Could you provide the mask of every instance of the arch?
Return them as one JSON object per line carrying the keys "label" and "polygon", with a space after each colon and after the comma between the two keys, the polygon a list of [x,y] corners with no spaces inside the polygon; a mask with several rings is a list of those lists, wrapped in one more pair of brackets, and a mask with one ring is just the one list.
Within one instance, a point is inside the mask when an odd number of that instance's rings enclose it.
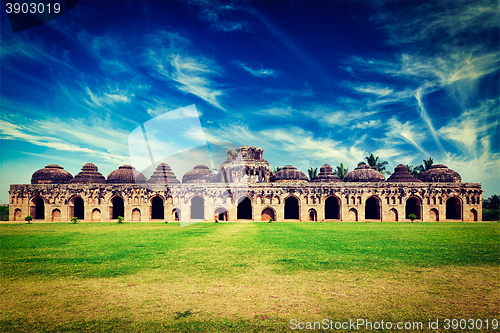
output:
{"label": "arch", "polygon": [[476,198],[473,196],[472,195],[471,202],[472,204],[476,204]]}
{"label": "arch", "polygon": [[204,200],[201,196],[196,196],[191,199],[191,219],[204,219]]}
{"label": "arch", "polygon": [[439,211],[436,209],[434,208],[429,211],[429,221],[434,222],[440,221],[439,220]]}
{"label": "arch", "polygon": [[21,221],[22,219],[22,214],[21,209],[16,209],[14,212],[14,221]]}
{"label": "arch", "polygon": [[469,221],[478,221],[478,215],[476,210],[475,209],[471,209],[470,212],[470,216]]}
{"label": "arch", "polygon": [[252,204],[250,198],[249,198],[245,196],[238,199],[237,212],[237,218],[238,220],[242,219],[247,220],[251,220],[252,218]]}
{"label": "arch", "polygon": [[300,218],[299,209],[299,200],[294,196],[290,196],[285,199],[284,206],[284,218],[287,219],[293,219],[297,220]]}
{"label": "arch", "polygon": [[226,208],[220,207],[221,208],[217,208],[214,212],[214,219],[216,219],[220,221],[228,221],[228,212]]}
{"label": "arch", "polygon": [[35,200],[34,219],[39,220],[45,219],[45,203],[42,197],[39,197]]}
{"label": "arch", "polygon": [[336,219],[340,219],[340,200],[338,197],[334,196],[329,196],[325,201],[325,219],[328,220]]}
{"label": "arch", "polygon": [[76,217],[81,220],[84,220],[84,203],[83,199],[79,196],[75,196],[70,202],[72,203],[72,207],[70,208],[72,217]]}
{"label": "arch", "polygon": [[417,216],[416,220],[421,220],[421,200],[417,197],[412,196],[406,200],[405,211],[405,217],[406,219],[410,219],[409,215],[411,214],[415,214]]}
{"label": "arch", "polygon": [[92,210],[91,221],[94,222],[100,222],[101,220],[101,211],[98,209],[96,208]]}
{"label": "arch", "polygon": [[117,219],[119,215],[120,216],[124,217],[124,200],[120,196],[116,196],[111,199],[112,206],[111,213],[111,218],[113,219]]}
{"label": "arch", "polygon": [[461,206],[461,201],[456,197],[451,197],[446,200],[446,219],[455,220],[460,220],[462,219],[461,214],[462,209]]}
{"label": "arch", "polygon": [[351,208],[348,212],[348,221],[352,221],[357,222],[358,220],[358,213],[356,209],[355,208]]}
{"label": "arch", "polygon": [[380,220],[380,202],[378,198],[379,197],[373,196],[369,198],[368,198],[365,203],[365,219],[378,220]]}
{"label": "arch", "polygon": [[181,210],[177,208],[176,208],[172,210],[172,220],[175,221],[180,221],[181,219]]}
{"label": "arch", "polygon": [[308,212],[308,220],[311,221],[317,221],[317,213],[315,209],[310,209]]}
{"label": "arch", "polygon": [[388,218],[388,222],[397,222],[398,220],[398,211],[394,208],[393,208],[389,210]]}
{"label": "arch", "polygon": [[55,222],[60,222],[61,220],[61,211],[58,209],[54,209],[52,212],[52,221]]}
{"label": "arch", "polygon": [[162,197],[160,196],[156,196],[151,199],[151,219],[159,219],[163,220],[164,218],[164,201]]}
{"label": "arch", "polygon": [[261,221],[266,221],[268,222],[271,218],[274,222],[276,215],[274,209],[270,208],[272,207],[268,207],[264,209],[261,214]]}
{"label": "arch", "polygon": [[141,213],[140,209],[136,208],[132,210],[132,221],[135,222],[140,222],[141,220]]}

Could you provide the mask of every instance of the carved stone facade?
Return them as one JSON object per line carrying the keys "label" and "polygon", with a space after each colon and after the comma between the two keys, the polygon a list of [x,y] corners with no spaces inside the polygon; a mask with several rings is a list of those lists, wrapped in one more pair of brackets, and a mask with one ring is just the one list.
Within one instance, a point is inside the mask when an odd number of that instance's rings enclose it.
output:
{"label": "carved stone facade", "polygon": [[[9,217],[11,221],[24,221],[25,216],[32,215],[35,221],[69,221],[74,216],[86,222],[114,221],[121,215],[128,222],[168,221],[212,221],[216,219],[226,221],[332,221],[410,221],[409,214],[415,214],[418,221],[482,221],[481,184],[455,181],[433,182],[412,182],[407,177],[405,182],[390,181],[342,182],[334,177],[324,177],[325,181],[307,182],[302,179],[273,182],[274,175],[266,160],[262,160],[262,148],[243,146],[235,153],[228,150],[228,161],[224,163],[212,182],[207,182],[206,177],[200,182],[195,181],[162,183],[157,179],[162,172],[155,173],[155,181],[146,183],[104,183],[100,182],[77,183],[69,181],[65,183],[46,183],[38,171],[35,185],[11,185]],[[172,180],[173,175],[167,165],[162,164],[158,167]],[[140,174],[130,166],[122,166],[119,170],[125,172]],[[51,165],[47,174],[53,175],[55,169],[66,172]],[[324,172],[331,171],[331,166],[324,165]],[[366,172],[364,166],[358,172]],[[98,173],[96,167],[92,172]]]}

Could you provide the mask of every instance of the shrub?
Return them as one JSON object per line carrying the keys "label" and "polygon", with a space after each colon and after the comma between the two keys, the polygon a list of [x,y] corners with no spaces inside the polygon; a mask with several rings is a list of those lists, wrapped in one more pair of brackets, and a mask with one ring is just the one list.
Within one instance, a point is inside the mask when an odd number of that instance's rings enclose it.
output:
{"label": "shrub", "polygon": [[124,219],[124,217],[120,216],[118,216],[117,219],[118,219],[118,223],[123,223]]}
{"label": "shrub", "polygon": [[9,219],[9,206],[7,205],[5,206],[1,206],[0,209],[0,220],[3,221],[8,221]]}
{"label": "shrub", "polygon": [[273,218],[270,217],[269,219],[269,223],[272,223],[274,221]]}
{"label": "shrub", "polygon": [[32,219],[33,219],[31,215],[29,215],[25,217],[25,219],[28,223],[29,225],[31,223]]}
{"label": "shrub", "polygon": [[412,223],[413,223],[414,220],[418,218],[417,217],[415,214],[410,214],[408,217],[410,218]]}
{"label": "shrub", "polygon": [[75,216],[71,218],[71,220],[75,225],[78,221],[78,218]]}

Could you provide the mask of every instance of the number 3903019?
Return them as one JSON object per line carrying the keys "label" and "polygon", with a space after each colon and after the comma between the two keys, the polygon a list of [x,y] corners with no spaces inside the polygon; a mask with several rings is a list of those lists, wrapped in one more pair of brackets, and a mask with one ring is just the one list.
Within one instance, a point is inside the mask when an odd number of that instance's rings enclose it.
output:
{"label": "number 3903019", "polygon": [[29,13],[34,14],[40,14],[45,12],[49,13],[54,13],[58,14],[61,10],[61,4],[56,2],[57,3],[50,3],[46,4],[42,3],[5,3],[6,7],[6,14],[16,13],[15,14],[21,13],[25,14]]}

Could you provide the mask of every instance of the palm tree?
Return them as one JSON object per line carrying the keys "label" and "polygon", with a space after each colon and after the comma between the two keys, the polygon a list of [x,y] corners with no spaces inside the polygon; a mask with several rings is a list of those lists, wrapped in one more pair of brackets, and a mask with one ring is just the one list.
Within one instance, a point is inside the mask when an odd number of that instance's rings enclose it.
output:
{"label": "palm tree", "polygon": [[311,181],[317,177],[318,171],[317,173],[318,169],[316,168],[311,167],[306,171],[308,172],[309,180],[310,181]]}
{"label": "palm tree", "polygon": [[335,171],[334,172],[337,176],[339,179],[343,181],[345,177],[349,171],[348,168],[345,168],[342,162],[340,165],[341,166],[337,166]]}
{"label": "palm tree", "polygon": [[275,174],[281,170],[282,168],[278,166],[273,169],[273,173]]}
{"label": "palm tree", "polygon": [[406,165],[406,168],[407,166],[409,172],[414,178],[418,179],[418,178],[422,171],[422,166],[413,167],[413,165]]}
{"label": "palm tree", "polygon": [[432,157],[429,157],[427,160],[423,159],[424,164],[420,166],[420,167],[423,173],[424,170],[425,171],[429,170],[433,164],[433,160]]}
{"label": "palm tree", "polygon": [[392,174],[388,171],[387,171],[385,166],[389,163],[386,161],[379,160],[379,156],[375,157],[372,152],[369,156],[365,157],[366,160],[369,166],[382,173],[383,174],[391,175],[389,174]]}

